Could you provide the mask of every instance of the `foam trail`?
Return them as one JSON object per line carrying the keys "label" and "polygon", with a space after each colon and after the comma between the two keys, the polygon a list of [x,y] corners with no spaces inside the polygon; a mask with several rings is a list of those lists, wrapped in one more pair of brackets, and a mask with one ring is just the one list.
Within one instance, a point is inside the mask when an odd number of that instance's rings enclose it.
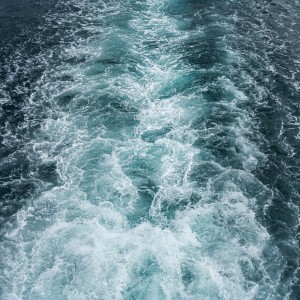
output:
{"label": "foam trail", "polygon": [[[46,190],[41,183],[39,192],[26,207],[18,212],[16,224],[6,233],[0,248],[4,273],[1,277],[3,299],[274,299],[271,292],[278,284],[280,271],[271,267],[281,263],[279,254],[271,246],[268,232],[256,219],[257,206],[271,199],[271,192],[250,173],[266,159],[249,137],[254,135],[251,114],[239,107],[249,99],[222,70],[222,65],[216,63],[209,69],[199,68],[191,63],[182,47],[189,44],[192,37],[204,35],[206,27],[184,30],[191,21],[169,13],[175,2],[153,0],[116,2],[108,1],[94,3],[87,1],[69,1],[79,12],[66,14],[66,21],[77,17],[89,35],[60,52],[60,65],[48,70],[42,80],[41,88],[32,100],[32,106],[39,98],[50,104],[49,116],[43,123],[31,145],[35,155],[45,162],[55,162],[61,183]],[[239,153],[232,159],[222,161],[217,151],[225,145]],[[208,100],[210,91],[219,88],[221,96],[217,105]],[[240,60],[239,53],[225,50],[225,57],[235,61]],[[201,79],[210,74],[214,79],[205,84]],[[222,109],[229,118],[220,122],[217,118],[222,116]],[[222,29],[224,24],[214,20],[213,26]]]}

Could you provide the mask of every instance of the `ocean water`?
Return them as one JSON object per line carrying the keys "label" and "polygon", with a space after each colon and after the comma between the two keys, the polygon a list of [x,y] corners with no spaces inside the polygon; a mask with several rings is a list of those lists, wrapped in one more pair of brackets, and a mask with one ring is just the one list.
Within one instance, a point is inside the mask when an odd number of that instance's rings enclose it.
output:
{"label": "ocean water", "polygon": [[25,299],[102,299],[153,300],[168,299],[226,299],[230,300],[253,299],[300,299],[299,271],[300,111],[300,1],[265,0],[261,1],[189,0],[51,0],[45,1],[19,0],[13,3],[4,0],[0,5],[0,102],[1,106],[0,191],[0,300]]}

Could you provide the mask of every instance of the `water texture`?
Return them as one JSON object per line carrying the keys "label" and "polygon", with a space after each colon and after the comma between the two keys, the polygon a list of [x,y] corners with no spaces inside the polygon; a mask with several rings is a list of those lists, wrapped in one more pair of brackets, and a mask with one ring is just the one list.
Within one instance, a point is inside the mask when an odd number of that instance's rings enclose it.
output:
{"label": "water texture", "polygon": [[0,256],[0,299],[142,299],[298,299],[300,293],[299,280],[299,160],[300,138],[299,125],[300,3],[296,1],[216,1],[171,0],[119,1],[84,0],[50,1],[38,4],[19,0],[25,9],[18,11],[4,1],[0,20],[2,41],[0,53],[1,69],[0,97],[1,109]]}

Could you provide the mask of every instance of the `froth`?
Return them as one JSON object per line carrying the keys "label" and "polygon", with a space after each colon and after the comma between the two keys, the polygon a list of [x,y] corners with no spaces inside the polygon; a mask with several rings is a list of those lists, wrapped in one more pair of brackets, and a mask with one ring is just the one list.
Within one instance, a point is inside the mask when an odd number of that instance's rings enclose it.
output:
{"label": "froth", "polygon": [[[263,290],[270,290],[273,283],[268,286],[269,274],[265,267],[263,251],[269,246],[269,235],[256,219],[256,201],[269,197],[268,189],[258,182],[249,174],[264,157],[249,137],[252,133],[251,116],[238,105],[247,101],[247,97],[224,75],[220,76],[213,73],[217,65],[211,70],[198,69],[184,59],[179,47],[190,40],[183,28],[182,21],[168,15],[160,1],[153,0],[141,4],[141,10],[136,10],[134,3],[117,4],[112,2],[91,5],[97,8],[93,13],[89,8],[89,1],[75,2],[80,9],[78,17],[86,26],[92,37],[81,40],[60,53],[63,65],[49,71],[49,78],[45,77],[39,94],[47,99],[52,112],[42,125],[32,145],[34,153],[44,161],[55,161],[61,184],[42,192],[34,198],[30,206],[19,212],[15,228],[5,234],[6,241],[1,250],[8,258],[3,264],[5,270],[3,294],[5,298],[43,299],[252,299]],[[224,99],[219,99],[216,106],[208,93],[219,85]],[[230,150],[237,151],[238,155],[228,162],[220,159],[228,144]],[[205,85],[200,79],[209,71],[216,80]],[[65,16],[71,21],[75,15],[71,13]],[[122,15],[123,10],[129,11],[127,16]],[[222,112],[228,112],[228,120]]]}

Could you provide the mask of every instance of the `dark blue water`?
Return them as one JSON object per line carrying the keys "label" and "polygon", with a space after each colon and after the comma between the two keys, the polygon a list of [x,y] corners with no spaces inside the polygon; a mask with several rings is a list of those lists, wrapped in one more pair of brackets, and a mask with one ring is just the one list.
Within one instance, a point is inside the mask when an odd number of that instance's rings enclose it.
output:
{"label": "dark blue water", "polygon": [[73,0],[22,1],[0,3],[0,93],[1,113],[0,186],[1,260],[0,299],[299,299],[299,161],[300,137],[299,128],[300,48],[298,34],[300,26],[300,4],[294,0],[287,4],[282,1],[190,1],[186,0],[112,1]]}

